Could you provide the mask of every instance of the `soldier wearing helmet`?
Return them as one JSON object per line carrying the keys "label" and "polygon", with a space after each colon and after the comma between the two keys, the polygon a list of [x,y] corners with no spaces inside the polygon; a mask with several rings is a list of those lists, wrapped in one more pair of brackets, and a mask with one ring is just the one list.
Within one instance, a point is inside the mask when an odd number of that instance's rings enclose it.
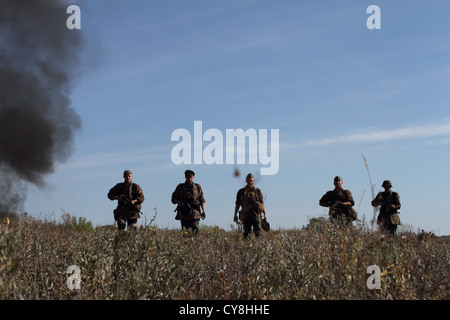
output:
{"label": "soldier wearing helmet", "polygon": [[375,198],[371,203],[374,208],[380,206],[380,212],[377,219],[377,223],[382,231],[394,235],[396,231],[398,225],[400,225],[400,219],[398,215],[401,212],[398,212],[401,206],[400,201],[400,197],[398,193],[391,190],[392,184],[390,180],[386,180],[382,182],[382,187],[386,190],[383,192],[379,192]]}

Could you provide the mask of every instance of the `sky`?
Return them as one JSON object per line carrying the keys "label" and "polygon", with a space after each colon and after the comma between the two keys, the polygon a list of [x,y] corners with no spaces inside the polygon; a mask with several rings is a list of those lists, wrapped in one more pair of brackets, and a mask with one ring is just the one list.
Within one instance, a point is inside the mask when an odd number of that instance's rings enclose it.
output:
{"label": "sky", "polygon": [[[72,155],[45,178],[45,185],[29,185],[24,210],[34,216],[58,219],[65,211],[76,217],[85,217],[96,225],[114,224],[113,211],[117,203],[106,198],[109,189],[122,180],[122,172],[127,169],[133,171],[133,181],[142,187],[145,198],[141,211],[145,214],[138,223],[146,223],[157,213],[153,225],[164,228],[180,228],[170,198],[178,183],[184,182],[184,170],[195,170],[195,182],[202,186],[206,201],[206,218],[201,224],[231,229],[237,190],[244,186],[247,173],[252,172],[264,196],[268,220],[273,228],[300,228],[308,224],[310,218],[327,216],[327,210],[317,204],[325,192],[333,189],[333,179],[337,174],[343,178],[343,187],[352,191],[359,217],[371,221],[374,211],[370,204],[373,195],[365,158],[375,194],[380,191],[383,180],[390,179],[401,200],[400,218],[404,227],[416,231],[420,229],[442,235],[450,235],[450,171],[448,166],[450,158],[450,26],[448,1],[414,1],[228,0],[164,0],[97,0],[92,1],[65,1],[80,6],[81,29],[70,30],[82,34],[85,40],[80,71],[73,75],[75,85],[70,95],[72,106],[81,119],[81,129],[77,130]],[[279,165],[276,174],[262,175],[260,169],[268,166],[257,156],[257,164],[251,164],[249,158],[244,163],[174,164],[171,151],[181,141],[171,141],[173,131],[185,128],[192,136],[192,154],[194,154],[194,121],[201,121],[203,133],[209,129],[226,137],[226,130],[254,129],[261,140],[260,130],[278,130]],[[366,22],[373,14],[366,11],[371,4],[380,7],[380,29],[369,29]],[[205,140],[196,147],[203,151],[211,142]],[[238,177],[233,176],[236,168],[242,174]]]}

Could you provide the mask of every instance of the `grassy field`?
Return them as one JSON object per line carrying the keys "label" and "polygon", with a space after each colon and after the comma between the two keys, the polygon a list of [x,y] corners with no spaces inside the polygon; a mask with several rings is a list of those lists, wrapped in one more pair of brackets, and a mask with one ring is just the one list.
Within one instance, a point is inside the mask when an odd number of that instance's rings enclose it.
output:
{"label": "grassy field", "polygon": [[[426,234],[406,234],[393,238],[386,238],[362,225],[350,228],[337,226],[329,222],[315,219],[302,229],[265,231],[260,238],[249,237],[246,242],[238,230],[226,231],[216,227],[202,227],[198,236],[192,237],[180,231],[153,227],[133,233],[118,233],[114,226],[93,227],[84,221],[60,222],[43,221],[28,217],[22,217],[7,225],[0,226],[0,299],[209,299],[268,299],[279,300],[302,299],[450,299],[449,239]],[[367,282],[372,275],[366,271],[372,264],[380,268],[380,289],[368,289]],[[74,288],[76,275],[81,279],[80,289]],[[80,273],[72,273],[68,268],[73,265],[77,266]]]}

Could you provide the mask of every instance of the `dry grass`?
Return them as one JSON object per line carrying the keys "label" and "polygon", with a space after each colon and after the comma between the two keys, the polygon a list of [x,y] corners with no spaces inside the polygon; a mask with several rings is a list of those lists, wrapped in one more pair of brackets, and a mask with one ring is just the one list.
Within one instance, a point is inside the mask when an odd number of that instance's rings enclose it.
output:
{"label": "dry grass", "polygon": [[[133,233],[118,234],[114,226],[98,227],[91,231],[76,230],[60,223],[39,221],[30,217],[23,217],[13,226],[0,226],[0,299],[229,299],[272,299],[277,300],[300,299],[449,299],[450,277],[448,241],[433,236],[409,234],[395,238],[385,238],[362,225],[350,228],[340,227],[325,221],[320,221],[298,230],[275,230],[256,239],[251,237],[245,242],[240,231],[225,231],[216,227],[203,227],[197,237],[186,236],[179,230],[160,229],[152,227]],[[366,285],[369,276],[366,272],[369,265],[377,265],[382,270],[380,290],[369,290]],[[67,288],[67,267],[77,265],[81,271],[81,290]]]}

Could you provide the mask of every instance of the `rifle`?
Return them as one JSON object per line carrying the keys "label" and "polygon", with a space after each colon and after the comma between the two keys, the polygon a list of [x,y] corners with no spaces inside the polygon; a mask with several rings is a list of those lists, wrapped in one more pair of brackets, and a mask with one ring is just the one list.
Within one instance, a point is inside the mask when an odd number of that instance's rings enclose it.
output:
{"label": "rifle", "polygon": [[132,202],[127,196],[123,195],[121,197],[123,198],[121,199],[125,201],[124,202],[128,204],[133,206],[137,211],[143,215],[146,215],[138,209],[136,205],[132,203]]}
{"label": "rifle", "polygon": [[[397,214],[401,213],[396,210],[398,209],[393,208],[394,204],[392,203],[391,199],[387,193],[385,192],[383,192],[383,202],[382,207],[384,207],[384,210],[382,210],[392,214],[393,213],[399,213]],[[391,195],[393,195],[392,193]]]}
{"label": "rifle", "polygon": [[332,201],[328,202],[328,206],[330,209],[331,210],[335,210],[341,212],[343,212],[345,215],[350,216],[355,220],[359,221],[359,219],[355,215],[351,209],[351,206],[345,205],[341,201],[337,200]]}
{"label": "rifle", "polygon": [[190,203],[188,202],[182,201],[174,210],[174,212],[180,211],[180,212],[179,216],[181,220],[181,211],[187,211],[193,209],[194,209],[200,212],[201,214],[202,219],[205,219],[205,215],[203,211],[202,213],[201,206],[201,205],[199,201],[191,201]]}
{"label": "rifle", "polygon": [[[138,212],[145,216],[145,214],[137,208],[135,204],[133,204],[129,198],[123,195],[122,194],[122,199],[123,199],[125,203],[131,204]],[[145,227],[145,222],[144,225],[144,230],[146,230],[152,223],[156,218],[157,213],[157,209],[155,206],[155,215],[153,217]]]}

